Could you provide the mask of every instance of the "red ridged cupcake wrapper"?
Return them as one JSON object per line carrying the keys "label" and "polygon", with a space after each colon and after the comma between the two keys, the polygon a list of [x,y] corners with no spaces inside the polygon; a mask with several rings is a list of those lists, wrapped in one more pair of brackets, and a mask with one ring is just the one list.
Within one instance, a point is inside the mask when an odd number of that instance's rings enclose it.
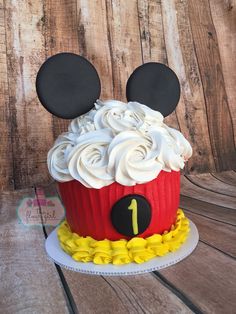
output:
{"label": "red ridged cupcake wrapper", "polygon": [[134,186],[123,186],[116,182],[100,189],[87,188],[79,182],[75,180],[59,184],[60,193],[64,204],[66,208],[66,218],[70,227],[73,232],[77,233],[81,236],[90,236],[97,240],[109,239],[110,240],[118,240],[123,238],[130,239],[116,231],[112,224],[110,216],[113,205],[124,196],[132,194],[138,194],[144,196],[150,204],[152,209],[152,216],[150,224],[146,230],[138,237],[147,237],[156,233],[161,234],[165,231],[170,229],[171,225],[175,223],[177,211],[179,206],[180,188],[180,172],[173,171],[169,172],[161,171],[157,178],[145,184],[138,184]]}

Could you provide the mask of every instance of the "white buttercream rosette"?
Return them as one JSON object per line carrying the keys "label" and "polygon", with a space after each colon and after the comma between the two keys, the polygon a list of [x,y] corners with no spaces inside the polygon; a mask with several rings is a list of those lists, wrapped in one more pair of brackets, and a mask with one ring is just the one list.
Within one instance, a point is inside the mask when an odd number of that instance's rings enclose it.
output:
{"label": "white buttercream rosette", "polygon": [[159,154],[159,147],[156,142],[155,139],[150,136],[134,131],[124,131],[119,134],[114,138],[109,146],[108,153],[109,157],[108,170],[114,173],[114,177],[115,181],[123,185],[132,186],[132,185],[144,183],[155,179],[164,166],[158,161],[157,157]]}
{"label": "white buttercream rosette", "polygon": [[112,140],[112,132],[108,129],[102,129],[87,133],[77,138],[77,143],[68,155],[67,159],[67,163],[69,172],[73,178],[81,182],[84,186],[89,187],[97,188],[98,189],[104,186],[106,186],[114,182],[113,177],[107,170],[108,161],[109,157],[107,152],[109,145]]}
{"label": "white buttercream rosette", "polygon": [[49,150],[47,158],[47,163],[49,171],[52,177],[56,180],[60,182],[63,182],[73,180],[73,178],[70,174],[66,160],[66,158],[69,153],[74,146],[76,137],[74,133],[72,133],[67,132],[60,135],[55,142],[53,147]]}
{"label": "white buttercream rosette", "polygon": [[136,102],[130,102],[127,104],[114,100],[104,102],[98,101],[90,112],[73,120],[69,127],[69,132],[63,134],[58,138],[53,147],[48,154],[48,166],[50,173],[57,181],[62,182],[69,181],[74,179],[79,181],[88,188],[100,188],[109,185],[115,181],[123,185],[130,186],[148,182],[156,178],[161,170],[169,171],[173,170],[178,171],[184,167],[184,163],[192,154],[192,149],[189,143],[180,132],[165,125],[162,114]]}

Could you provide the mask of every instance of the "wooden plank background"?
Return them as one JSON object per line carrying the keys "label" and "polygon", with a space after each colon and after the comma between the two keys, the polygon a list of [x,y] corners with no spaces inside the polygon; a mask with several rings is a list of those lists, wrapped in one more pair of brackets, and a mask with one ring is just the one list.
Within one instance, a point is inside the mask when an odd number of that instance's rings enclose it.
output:
{"label": "wooden plank background", "polygon": [[35,76],[40,65],[47,57],[62,51],[75,52],[88,58],[98,70],[102,84],[102,99],[109,99],[113,98],[125,100],[125,87],[127,79],[135,68],[144,62],[156,61],[168,64],[177,74],[181,82],[182,94],[177,110],[165,119],[168,124],[181,130],[193,146],[194,153],[186,168],[186,173],[218,172],[224,170],[231,169],[235,166],[236,122],[236,87],[236,0],[146,0],[131,0],[127,1],[115,0],[62,0],[58,1],[54,0],[0,0],[0,124],[1,128],[0,163],[0,189],[18,189],[50,181],[46,167],[46,154],[56,136],[67,128],[69,122],[53,117],[42,108],[37,99],[35,88]]}

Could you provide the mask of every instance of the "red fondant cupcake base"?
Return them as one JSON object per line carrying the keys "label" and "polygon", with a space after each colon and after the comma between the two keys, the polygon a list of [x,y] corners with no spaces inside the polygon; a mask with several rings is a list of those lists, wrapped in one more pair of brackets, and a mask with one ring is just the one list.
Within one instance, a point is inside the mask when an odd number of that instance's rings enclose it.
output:
{"label": "red fondant cupcake base", "polygon": [[129,238],[117,232],[113,226],[111,220],[111,211],[113,206],[118,200],[127,195],[134,194],[138,194],[144,196],[150,202],[152,214],[151,221],[148,227],[139,237],[147,237],[156,233],[160,234],[169,229],[176,219],[177,210],[179,205],[180,185],[180,172],[173,171],[169,172],[161,171],[157,178],[145,184],[138,184],[134,186],[123,186],[116,182],[106,187],[99,189],[87,188],[79,182],[75,180],[63,183],[59,183],[59,187],[63,202],[66,208],[66,218],[72,231],[77,233],[81,236],[90,236],[97,240],[109,239],[110,240],[129,239]]}

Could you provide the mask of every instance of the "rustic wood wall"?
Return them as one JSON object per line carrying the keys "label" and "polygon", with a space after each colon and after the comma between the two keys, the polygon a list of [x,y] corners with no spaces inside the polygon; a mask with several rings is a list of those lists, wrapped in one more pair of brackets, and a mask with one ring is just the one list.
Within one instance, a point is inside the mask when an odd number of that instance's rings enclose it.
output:
{"label": "rustic wood wall", "polygon": [[165,120],[168,124],[181,130],[193,145],[194,153],[186,171],[193,173],[231,169],[235,166],[236,120],[236,0],[118,0],[0,0],[0,122],[1,130],[0,163],[0,185],[2,189],[17,189],[50,180],[48,174],[45,161],[47,152],[56,136],[67,128],[68,122],[51,116],[38,102],[35,90],[35,76],[40,65],[48,57],[58,52],[67,51],[78,53],[86,57],[97,67],[102,83],[102,99],[114,98],[125,100],[125,87],[127,79],[133,70],[143,62],[158,61],[169,65],[177,74],[181,82],[182,94],[177,110]]}

